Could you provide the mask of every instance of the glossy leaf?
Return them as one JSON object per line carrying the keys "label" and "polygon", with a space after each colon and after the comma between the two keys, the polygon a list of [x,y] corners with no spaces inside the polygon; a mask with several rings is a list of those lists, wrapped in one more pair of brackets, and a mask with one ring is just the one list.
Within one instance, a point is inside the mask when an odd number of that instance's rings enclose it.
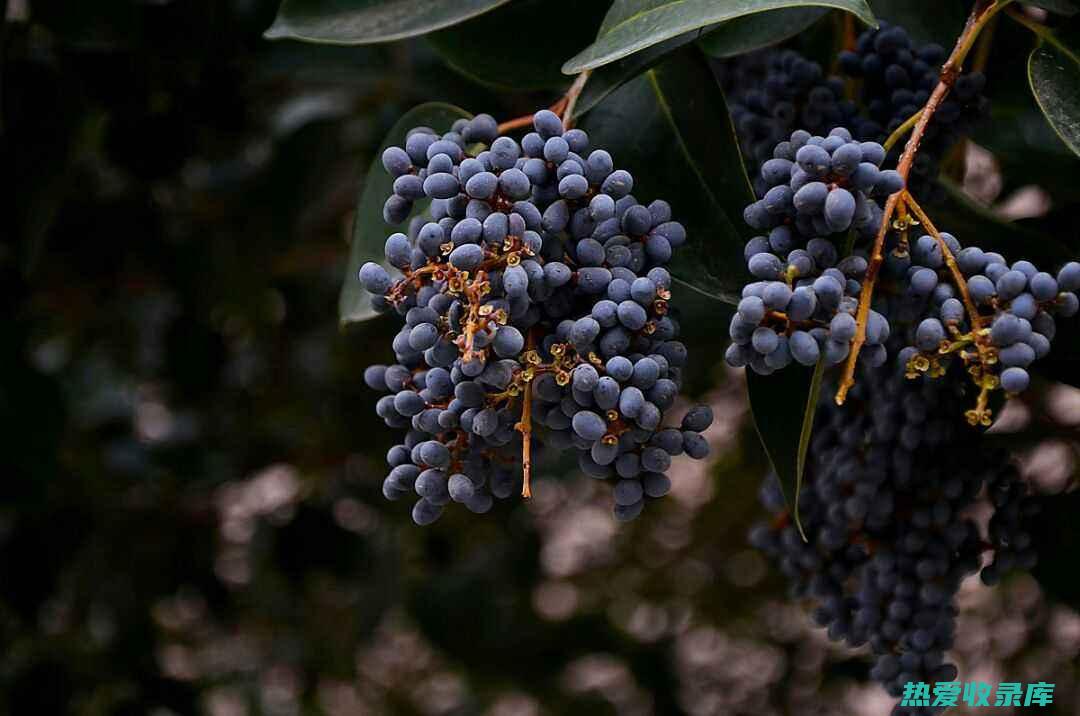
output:
{"label": "glossy leaf", "polygon": [[808,7],[797,7],[753,14],[725,22],[701,36],[699,44],[706,53],[715,58],[727,58],[750,52],[782,42],[804,31],[820,19],[829,11],[824,8]]}
{"label": "glossy leaf", "polygon": [[1032,91],[1044,115],[1057,134],[1074,153],[1080,155],[1080,54],[1071,47],[1057,39],[1042,43],[1030,54],[1028,62],[1028,75]]}
{"label": "glossy leaf", "polygon": [[801,531],[797,505],[808,450],[823,384],[824,362],[814,368],[792,365],[769,376],[762,376],[749,369],[746,370],[748,397],[756,429],[778,477],[788,504]]}
{"label": "glossy leaf", "polygon": [[263,35],[268,39],[289,39],[328,44],[357,45],[392,41],[424,34],[460,23],[503,4],[508,0],[284,0],[272,25]]}
{"label": "glossy leaf", "polygon": [[742,250],[746,235],[742,220],[743,209],[752,199],[752,191],[745,173],[724,98],[701,52],[691,48],[677,53],[610,95],[586,116],[582,126],[590,135],[593,145],[611,151],[617,165],[630,171],[635,179],[634,194],[643,204],[658,198],[671,202],[674,217],[685,224],[689,241],[675,253],[671,270],[683,283],[708,296],[735,303],[745,272]]}
{"label": "glossy leaf", "polygon": [[701,36],[702,30],[694,30],[652,46],[629,56],[596,69],[592,72],[576,105],[573,115],[578,118],[586,113],[627,82],[637,77],[660,62],[671,53]]}
{"label": "glossy leaf", "polygon": [[719,23],[766,11],[796,7],[820,7],[835,8],[851,12],[868,24],[876,24],[874,16],[865,0],[729,0],[723,3],[712,0],[616,0],[607,15],[595,42],[565,64],[562,71],[572,74],[602,66],[688,32]]}
{"label": "glossy leaf", "polygon": [[[604,3],[594,2],[583,4],[574,0],[516,0],[456,26],[430,34],[427,38],[448,64],[463,74],[481,83],[516,90],[542,89],[565,86],[570,80],[561,72],[561,62],[593,39],[602,22],[606,7]],[[546,35],[542,51],[521,44],[521,33],[507,28],[543,28],[553,16],[573,17],[574,21],[561,27],[560,31]]]}
{"label": "glossy leaf", "polygon": [[371,307],[370,297],[359,282],[358,273],[360,266],[369,261],[384,263],[384,246],[386,238],[395,231],[403,231],[407,221],[397,227],[387,225],[383,219],[382,208],[386,199],[392,192],[392,179],[382,166],[381,155],[388,146],[403,144],[408,130],[418,126],[428,126],[438,131],[447,131],[455,120],[472,116],[458,107],[443,103],[425,103],[405,113],[391,129],[374,156],[362,183],[354,218],[350,254],[339,300],[339,320],[342,325],[367,320],[377,315]]}

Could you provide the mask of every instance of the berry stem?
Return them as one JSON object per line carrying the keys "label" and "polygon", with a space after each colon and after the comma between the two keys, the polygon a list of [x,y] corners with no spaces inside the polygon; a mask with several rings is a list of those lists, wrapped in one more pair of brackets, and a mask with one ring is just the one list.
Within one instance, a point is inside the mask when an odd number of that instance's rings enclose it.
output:
{"label": "berry stem", "polygon": [[884,149],[888,152],[894,146],[915,126],[923,114],[923,110],[920,109],[906,120],[887,138],[883,144]]}
{"label": "berry stem", "polygon": [[591,70],[585,70],[578,75],[566,94],[566,106],[560,116],[562,117],[566,126],[571,127],[575,120],[574,111],[579,97],[582,92],[591,73]]}
{"label": "berry stem", "polygon": [[[531,498],[531,440],[532,428],[531,424],[532,386],[532,379],[527,379],[524,383],[522,394],[522,411],[520,420],[514,428],[522,434],[522,467],[523,475],[522,498]],[[534,338],[532,331],[528,331],[526,337],[526,345],[525,349],[526,355],[533,350]]]}
{"label": "berry stem", "polygon": [[[942,67],[938,83],[924,107],[920,112],[896,169],[906,182],[923,138],[932,118],[950,91],[960,73],[963,63],[983,28],[1001,10],[1014,0],[979,0],[973,8],[951,54]],[[885,205],[880,228],[874,242],[866,275],[863,282],[857,314],[857,328],[835,398],[837,405],[843,405],[848,392],[855,382],[855,372],[858,358],[865,341],[868,316],[878,274],[884,259],[883,247],[891,225],[893,216],[904,199],[905,190],[890,196]]]}
{"label": "berry stem", "polygon": [[[564,124],[568,129],[573,123],[573,112],[578,98],[583,90],[591,71],[587,70],[580,73],[565,94],[549,107],[549,110],[560,116],[564,120]],[[534,114],[528,114],[499,124],[497,129],[500,134],[504,134],[510,131],[530,126],[533,121]]]}
{"label": "berry stem", "polygon": [[971,334],[977,353],[980,366],[977,373],[972,373],[980,390],[976,406],[973,410],[967,412],[966,417],[972,425],[990,425],[990,412],[988,406],[989,391],[996,386],[996,381],[989,379],[992,374],[990,365],[996,360],[989,344],[989,332],[985,328],[984,318],[979,312],[968,290],[967,282],[951,250],[927,214],[909,193],[905,189],[903,200],[938,244],[957,290],[960,294],[972,326]]}
{"label": "berry stem", "polygon": [[972,330],[975,336],[975,342],[981,356],[985,357],[986,348],[985,343],[985,338],[980,335],[980,331],[984,326],[982,317],[969,293],[966,280],[951,250],[930,218],[910,193],[905,190],[903,198],[904,202],[935,240],[942,252],[944,259],[971,320]]}

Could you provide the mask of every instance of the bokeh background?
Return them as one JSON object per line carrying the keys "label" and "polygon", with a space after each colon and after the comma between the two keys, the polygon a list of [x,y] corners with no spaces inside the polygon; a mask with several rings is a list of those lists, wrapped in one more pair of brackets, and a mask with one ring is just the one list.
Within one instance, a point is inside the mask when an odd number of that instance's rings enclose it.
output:
{"label": "bokeh background", "polygon": [[[507,93],[484,88],[450,69],[425,40],[351,49],[265,42],[277,0],[3,0],[2,135],[7,186],[0,253],[0,466],[0,712],[14,714],[274,716],[380,714],[527,716],[545,714],[887,714],[890,700],[867,680],[866,655],[831,646],[744,538],[749,525],[763,516],[755,496],[768,464],[749,422],[741,376],[721,368],[723,308],[684,302],[693,365],[689,393],[714,405],[713,456],[707,464],[675,461],[673,493],[629,526],[612,521],[608,493],[562,464],[543,469],[530,503],[510,499],[482,518],[455,509],[430,529],[413,526],[407,505],[382,499],[383,454],[393,441],[360,377],[365,364],[389,358],[393,322],[379,320],[339,330],[336,307],[354,204],[372,153],[399,115],[418,102],[441,99],[506,119],[552,102],[551,93]],[[1044,574],[1014,577],[995,589],[965,584],[958,651],[963,679],[1056,681],[1056,714],[1080,714],[1080,633],[1075,570],[1077,495],[1056,496],[1077,480],[1080,389],[1044,385],[997,425],[998,438],[1015,444],[1026,475],[1055,500],[1045,539],[1055,550]],[[969,186],[1010,211],[1037,212],[1041,194],[1014,194],[972,148]]]}

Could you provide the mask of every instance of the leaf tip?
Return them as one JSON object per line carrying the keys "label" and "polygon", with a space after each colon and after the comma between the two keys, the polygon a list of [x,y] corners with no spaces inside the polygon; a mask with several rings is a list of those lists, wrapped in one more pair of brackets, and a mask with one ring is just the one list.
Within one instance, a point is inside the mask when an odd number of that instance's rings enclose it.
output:
{"label": "leaf tip", "polygon": [[580,59],[583,53],[580,53],[564,63],[561,68],[562,73],[569,76],[575,76],[585,69],[582,65]]}
{"label": "leaf tip", "polygon": [[271,26],[263,32],[262,37],[267,40],[277,40],[284,39],[290,36],[290,33],[284,28],[283,23],[280,22],[280,19],[275,19]]}

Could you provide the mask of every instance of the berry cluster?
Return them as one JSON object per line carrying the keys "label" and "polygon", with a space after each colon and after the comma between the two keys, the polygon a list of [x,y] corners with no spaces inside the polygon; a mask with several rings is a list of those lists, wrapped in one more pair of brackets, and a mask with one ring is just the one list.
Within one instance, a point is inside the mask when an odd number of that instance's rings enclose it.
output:
{"label": "berry cluster", "polygon": [[[867,316],[860,374],[842,409],[833,403],[828,388],[819,409],[798,508],[806,542],[791,519],[775,476],[763,488],[763,501],[775,517],[752,531],[751,542],[776,560],[798,596],[816,601],[815,619],[835,638],[857,646],[868,644],[877,657],[871,675],[896,696],[909,681],[950,681],[957,670],[943,658],[954,638],[956,610],[953,600],[963,577],[978,570],[985,584],[994,584],[1010,569],[1030,569],[1035,561],[1029,522],[1034,512],[1024,483],[1002,453],[985,449],[975,428],[990,425],[989,392],[1000,387],[1012,395],[1028,388],[1027,366],[1049,352],[1057,316],[1068,317],[1080,312],[1080,262],[1068,263],[1055,277],[1022,260],[1009,265],[1001,254],[963,247],[953,235],[937,232],[907,193],[900,200],[903,211],[884,236],[884,266],[876,278],[873,307]],[[753,228],[771,228],[769,236],[752,239],[745,252],[754,281],[747,285],[730,329],[734,342],[726,354],[729,363],[768,373],[792,363],[833,365],[847,357],[859,326],[855,315],[868,264],[858,249],[843,259],[827,236],[808,239],[796,210],[773,222],[768,193],[745,213]],[[815,159],[835,161],[842,147],[878,147],[850,142],[829,149],[821,138],[796,150],[794,162],[781,166],[794,175]],[[965,514],[983,494],[994,510],[985,536]],[[909,241],[908,233],[923,218],[932,234]],[[974,408],[969,408],[970,377],[979,391]],[[905,716],[935,713],[933,709],[899,710]],[[776,156],[790,156],[792,143],[782,143]],[[830,192],[840,191],[834,177],[829,177]],[[831,231],[826,222],[810,228]],[[860,245],[857,230],[849,247]],[[875,230],[883,218],[874,212]]]}
{"label": "berry cluster", "polygon": [[[946,51],[936,43],[915,46],[904,27],[882,22],[879,28],[867,30],[858,37],[855,50],[842,52],[838,61],[844,74],[862,80],[857,99],[864,112],[853,124],[854,134],[861,139],[882,141],[926,104],[939,81],[941,65],[946,58]],[[979,71],[959,75],[950,93],[937,109],[925,135],[910,178],[913,191],[926,200],[931,200],[940,160],[957,140],[988,114],[988,101],[982,94],[986,79]]]}
{"label": "berry cluster", "polygon": [[[978,386],[990,390],[1000,386],[1009,394],[1017,394],[1027,389],[1030,379],[1027,369],[1034,361],[1048,355],[1056,330],[1055,316],[1070,317],[1080,311],[1080,263],[1072,262],[1064,266],[1056,277],[1040,271],[1029,261],[1021,260],[1009,265],[1003,256],[974,247],[961,249],[955,238],[945,234],[943,238],[964,278],[967,294],[975,307],[976,315],[971,316],[951,285],[940,246],[931,236],[922,236],[910,250],[910,266],[907,270],[907,291],[925,303],[928,317],[922,319],[909,337],[913,343],[901,351],[900,360],[911,378],[923,374],[933,377],[945,375],[952,360],[962,362]],[[976,408],[967,415],[973,423],[990,424],[989,410]]]}
{"label": "berry cluster", "polygon": [[[833,127],[848,125],[856,113],[854,104],[843,99],[844,89],[842,81],[832,77],[826,78],[820,65],[791,50],[773,50],[769,49],[740,56],[718,65],[718,73],[728,99],[730,113],[738,135],[743,154],[754,175],[762,164],[771,158],[776,144],[787,139],[795,129],[802,127],[816,134],[823,134]],[[760,179],[755,179],[755,190],[759,189]]]}
{"label": "berry cluster", "polygon": [[582,470],[599,479],[614,477],[615,515],[622,520],[637,517],[646,499],[664,496],[671,486],[665,474],[675,454],[702,459],[709,449],[701,433],[713,420],[708,407],[691,409],[678,427],[664,427],[664,413],[675,403],[687,355],[669,305],[672,278],[664,266],[687,236],[664,200],[642,205],[632,196],[633,176],[615,168],[609,152],[590,149],[586,132],[565,128],[559,116],[545,109],[534,116],[534,129],[519,141],[498,134],[497,124],[488,114],[458,122],[442,137],[427,127],[411,130],[403,147],[389,147],[382,162],[396,181],[383,211],[388,224],[402,223],[418,200],[430,199],[430,219],[413,219],[408,234],[395,233],[386,240],[386,261],[404,274],[396,282],[382,266],[371,261],[360,269],[360,279],[377,308],[401,314],[406,323],[393,341],[396,365],[368,367],[364,378],[370,387],[391,392],[375,408],[389,426],[407,429],[404,444],[391,448],[384,495],[395,500],[414,490],[420,496],[412,515],[419,525],[434,521],[450,501],[461,502],[477,513],[489,510],[493,497],[509,497],[520,481],[506,465],[522,461],[527,496],[533,442],[577,449]]}
{"label": "berry cluster", "polygon": [[[854,230],[859,237],[874,235],[881,221],[881,207],[872,197],[891,194],[904,188],[898,172],[879,168],[886,155],[880,144],[853,141],[847,129],[835,128],[824,138],[799,129],[774,148],[773,158],[765,162],[760,173],[768,191],[745,210],[744,219],[753,228],[770,232],[748,241],[745,251],[749,272],[758,280],[746,286],[729,330],[733,341],[725,356],[730,366],[751,366],[757,373],[768,374],[794,362],[813,366],[822,355],[830,366],[847,358],[857,326],[855,315],[867,260],[856,254],[842,258],[830,235]],[[884,343],[890,332],[888,321],[880,313],[871,312],[868,323],[866,358],[871,365],[882,365],[886,358]]]}
{"label": "berry cluster", "polygon": [[[858,140],[881,142],[926,104],[939,80],[940,69],[947,53],[937,44],[915,46],[905,28],[882,21],[879,28],[864,31],[857,40],[855,49],[839,54],[840,72],[859,83],[854,101],[845,98],[844,78],[825,76],[820,65],[789,49],[765,49],[718,63],[718,72],[748,169],[755,177],[760,166],[771,158],[773,147],[800,127],[819,135],[836,126],[848,126]],[[922,198],[932,201],[941,190],[936,180],[940,162],[957,140],[988,114],[988,99],[982,95],[986,78],[979,72],[960,74],[925,132],[922,147],[909,176],[909,186]],[[754,188],[760,197],[766,190],[762,178],[754,178]],[[900,146],[893,149],[893,159],[899,154]]]}
{"label": "berry cluster", "polygon": [[[774,559],[791,584],[793,597],[813,599],[815,620],[834,638],[854,646],[869,645],[876,658],[870,675],[896,697],[907,681],[952,681],[958,672],[943,656],[952,647],[956,624],[955,596],[962,578],[981,569],[982,580],[990,585],[1012,568],[1030,569],[1036,561],[1028,528],[1035,507],[1026,497],[1026,485],[1001,453],[984,449],[978,434],[959,419],[964,400],[953,384],[907,380],[894,368],[865,369],[843,409],[824,399],[819,410],[798,509],[807,541],[803,541],[788,511],[775,476],[767,478],[761,500],[774,517],[751,530],[750,541]],[[994,511],[986,537],[966,515],[984,492]],[[934,711],[900,709],[895,713],[913,716]],[[982,554],[991,551],[993,560],[983,567]]]}
{"label": "berry cluster", "polygon": [[887,196],[904,188],[904,182],[895,170],[880,170],[886,152],[879,143],[854,141],[850,132],[842,127],[836,127],[826,136],[814,136],[804,130],[797,130],[789,138],[774,147],[773,158],[763,163],[760,174],[767,190],[758,200],[747,207],[744,213],[745,221],[756,230],[768,230],[784,224],[793,225],[803,237],[818,237],[847,232],[853,226],[861,236],[873,235],[880,223],[880,208],[870,198],[874,196]]}

